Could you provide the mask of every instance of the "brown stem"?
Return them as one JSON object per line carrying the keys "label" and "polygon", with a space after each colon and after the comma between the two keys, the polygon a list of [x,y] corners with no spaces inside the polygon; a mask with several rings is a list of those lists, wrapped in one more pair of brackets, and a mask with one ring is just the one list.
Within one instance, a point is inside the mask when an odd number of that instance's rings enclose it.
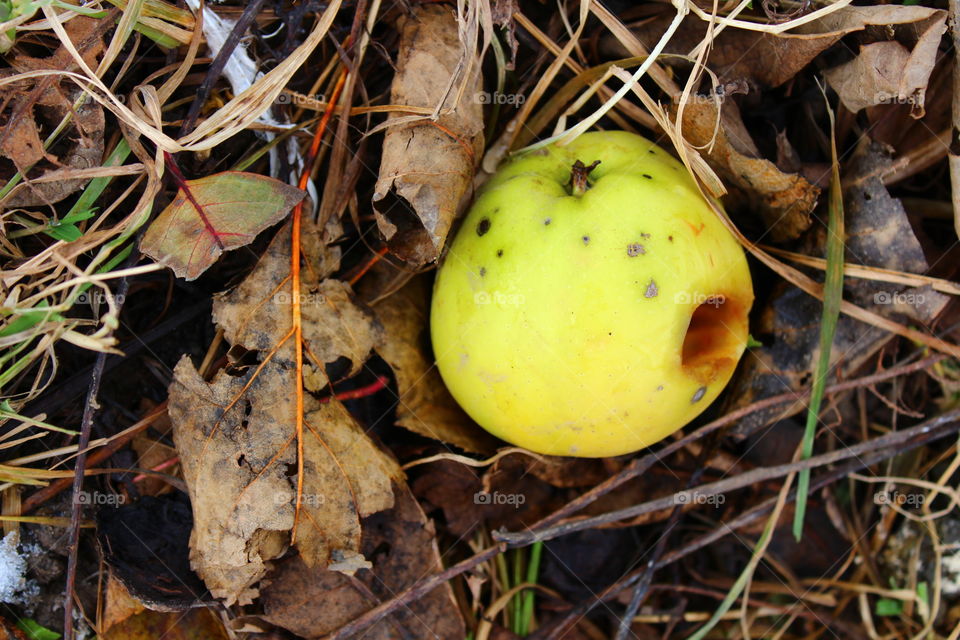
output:
{"label": "brown stem", "polygon": [[572,167],[570,180],[571,190],[571,195],[578,197],[582,196],[586,192],[589,187],[588,179],[590,172],[600,164],[599,160],[595,161],[589,166],[585,165],[581,160],[576,160]]}

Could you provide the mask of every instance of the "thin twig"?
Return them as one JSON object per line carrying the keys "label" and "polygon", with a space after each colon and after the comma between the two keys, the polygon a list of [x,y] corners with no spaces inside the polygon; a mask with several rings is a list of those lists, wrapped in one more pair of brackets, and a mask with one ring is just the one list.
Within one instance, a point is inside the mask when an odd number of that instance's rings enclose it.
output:
{"label": "thin twig", "polygon": [[526,546],[535,542],[549,540],[560,536],[665,509],[681,502],[693,502],[694,495],[699,499],[720,494],[785,476],[791,473],[816,468],[889,447],[906,445],[913,439],[931,432],[943,432],[954,426],[952,422],[960,420],[960,409],[955,409],[914,427],[889,433],[883,436],[793,463],[757,468],[738,475],[640,504],[591,517],[538,529],[512,533],[494,532],[494,539],[508,543],[511,547]]}
{"label": "thin twig", "polygon": [[[73,605],[78,557],[82,506],[85,502],[78,498],[82,490],[87,458],[87,449],[90,439],[93,421],[99,406],[97,400],[107,356],[107,352],[99,352],[92,372],[83,414],[73,481],[73,498],[71,506],[71,519],[68,534],[68,546],[69,550],[64,603],[64,640],[73,640],[74,635],[73,616]],[[129,289],[129,281],[125,276],[120,282],[117,291],[117,300],[125,300]],[[139,251],[134,251],[127,260],[126,266],[132,266],[139,258]]]}
{"label": "thin twig", "polygon": [[[90,453],[87,462],[87,467],[95,467],[99,465],[125,446],[138,434],[144,431],[155,422],[166,415],[167,402],[164,401],[139,421],[114,438],[106,445]],[[54,482],[30,495],[22,504],[19,515],[26,515],[71,486],[73,482],[73,478],[64,478]]]}
{"label": "thin twig", "polygon": [[222,74],[225,67],[241,39],[255,19],[264,0],[252,0],[244,9],[207,71],[187,114],[182,124],[178,137],[183,137],[192,131],[202,107]]}
{"label": "thin twig", "polygon": [[[870,453],[822,474],[811,481],[810,490],[816,491],[846,477],[851,473],[926,444],[939,438],[945,437],[960,430],[960,422],[954,422],[946,431],[930,432],[905,444],[892,446]],[[778,497],[774,496],[739,515],[731,521],[724,522],[711,531],[695,538],[680,548],[664,555],[654,569],[661,569],[761,519],[776,506]],[[568,628],[597,605],[616,597],[619,593],[637,583],[643,576],[647,568],[639,568],[605,589],[599,595],[590,598],[570,611],[567,615],[529,636],[529,640],[542,640],[556,637],[557,632]],[[847,626],[822,613],[819,617],[842,629],[848,637],[855,637]],[[797,496],[795,488],[787,497],[787,502],[793,502]]]}
{"label": "thin twig", "polygon": [[[653,551],[644,568],[640,580],[634,588],[630,601],[623,615],[620,619],[615,640],[626,640],[631,631],[632,622],[647,595],[660,559],[665,551],[667,542],[671,534],[677,526],[684,511],[682,504],[678,503],[674,508],[669,519],[658,540]],[[703,448],[699,456],[696,468],[687,483],[687,488],[695,487],[700,481],[706,469],[706,463],[718,444],[717,438],[713,438],[710,446]]]}

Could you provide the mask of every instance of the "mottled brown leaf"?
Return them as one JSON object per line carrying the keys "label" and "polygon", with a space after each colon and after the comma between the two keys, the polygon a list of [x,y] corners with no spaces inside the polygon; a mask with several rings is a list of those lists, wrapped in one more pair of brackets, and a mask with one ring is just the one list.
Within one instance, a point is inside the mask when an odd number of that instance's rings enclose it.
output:
{"label": "mottled brown leaf", "polygon": [[825,75],[829,83],[838,93],[845,106],[853,112],[878,104],[898,103],[912,105],[914,117],[922,117],[928,81],[936,63],[940,40],[946,28],[946,12],[938,11],[929,18],[916,24],[916,43],[911,50],[895,40],[877,42],[864,45],[855,59],[827,71]]}
{"label": "mottled brown leaf", "polygon": [[488,454],[495,449],[498,441],[474,423],[449,394],[429,353],[428,317],[429,313],[429,292],[427,279],[421,276],[413,279],[402,289],[375,305],[376,314],[384,328],[384,342],[376,350],[392,368],[396,377],[399,394],[397,410],[397,424],[421,435],[454,445],[471,452]]}
{"label": "mottled brown leaf", "polygon": [[[271,582],[263,592],[264,619],[305,638],[319,638],[355,618],[428,574],[443,570],[432,525],[404,484],[395,485],[396,504],[393,508],[363,520],[363,552],[372,562],[372,568],[360,570],[353,577],[319,567],[307,567],[298,556],[285,560],[270,576]],[[466,632],[449,583],[445,583],[432,592],[408,605],[366,631],[363,638],[382,640],[405,637],[461,640]]]}
{"label": "mottled brown leaf", "polygon": [[[874,5],[870,6],[846,6],[823,17],[784,33],[770,33],[730,28],[716,34],[712,43],[707,64],[717,74],[721,82],[746,79],[764,87],[777,87],[791,79],[817,56],[847,35],[875,25],[891,29],[896,25],[902,25],[904,39],[916,39],[916,33],[929,35],[922,48],[924,52],[934,39],[930,28],[935,20],[942,21],[942,11],[921,6]],[[704,39],[707,27],[704,21],[691,14],[683,22],[664,50],[668,53],[686,55]],[[675,15],[674,10],[665,8],[658,16],[633,30],[639,39],[649,50],[656,44]],[[612,57],[625,57],[629,54],[617,40],[608,36],[604,43],[605,52]],[[663,57],[664,64],[688,65],[685,61],[675,58]]]}
{"label": "mottled brown leaf", "polygon": [[[17,185],[3,201],[5,207],[30,207],[57,203],[84,186],[88,180],[74,179],[34,183],[29,180],[63,168],[86,169],[99,166],[103,155],[105,119],[102,106],[89,98],[75,109],[74,105],[82,91],[73,83],[55,75],[22,79],[3,86],[6,111],[0,116],[0,153],[29,178]],[[0,77],[6,79],[19,73],[39,71],[75,71],[76,64],[67,48],[61,45],[49,57],[34,57],[18,46],[6,59],[12,69],[0,70]],[[64,25],[76,49],[91,67],[96,67],[103,48],[104,21],[77,15]],[[43,150],[40,133],[53,131],[68,115],[71,119],[55,155]],[[0,182],[5,182],[11,175],[0,176]]]}
{"label": "mottled brown leaf", "polygon": [[[371,312],[353,301],[353,293],[349,284],[327,277],[339,267],[340,249],[323,245],[323,231],[304,221],[301,231],[301,243],[304,255],[309,256],[310,266],[301,270],[300,297],[305,366],[305,381],[310,391],[319,391],[329,383],[320,365],[331,364],[343,356],[350,361],[349,375],[357,373],[371,354],[374,347],[383,341],[382,329]],[[290,227],[288,223],[273,239],[256,268],[239,286],[214,300],[213,317],[229,342],[253,350],[267,351],[274,348],[282,337],[288,334],[292,326],[292,286],[289,278],[290,248]],[[289,341],[278,350],[278,356],[292,363],[294,356],[293,343]]]}
{"label": "mottled brown leaf", "polygon": [[[266,572],[269,562],[282,554],[290,540],[296,495],[295,396],[296,379],[292,338],[282,342],[290,327],[289,224],[275,237],[255,269],[240,286],[214,303],[214,316],[233,345],[258,352],[261,363],[275,346],[282,345],[263,367],[220,371],[210,383],[204,382],[186,357],[177,366],[169,400],[169,410],[196,521],[191,541],[191,564],[215,596],[230,602],[249,602],[258,594],[255,585]],[[309,393],[305,395],[304,466],[301,521],[298,526],[296,544],[304,561],[311,565],[359,566],[365,563],[360,556],[360,518],[393,506],[392,482],[403,475],[395,461],[376,447],[338,401],[323,404]],[[346,284],[321,278],[337,267],[336,251],[315,258],[313,269],[303,271],[304,340],[323,365],[345,355],[359,369],[379,335],[374,319],[351,302]],[[329,385],[320,367],[311,368],[318,389]],[[304,246],[316,246],[317,231],[306,226]]]}

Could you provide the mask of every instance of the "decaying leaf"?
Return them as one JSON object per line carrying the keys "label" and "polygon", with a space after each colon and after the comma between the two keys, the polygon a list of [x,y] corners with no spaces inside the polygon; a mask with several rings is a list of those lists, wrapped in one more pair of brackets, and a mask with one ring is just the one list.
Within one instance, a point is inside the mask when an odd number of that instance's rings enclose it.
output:
{"label": "decaying leaf", "polygon": [[[6,58],[12,68],[0,70],[0,79],[4,80],[2,112],[0,118],[0,153],[28,178],[16,186],[2,201],[5,207],[29,207],[56,203],[83,187],[87,180],[81,179],[56,180],[35,183],[31,180],[61,169],[87,169],[99,166],[103,155],[105,119],[102,107],[90,98],[79,101],[82,93],[78,87],[53,75],[16,79],[18,73],[41,71],[74,71],[76,65],[68,50],[61,45],[50,57],[33,57],[20,50]],[[65,28],[75,46],[87,62],[95,68],[103,49],[102,37],[105,21],[79,16],[65,23]],[[41,137],[58,127],[65,118],[70,118],[70,123],[58,142],[45,150]],[[4,182],[12,176],[2,176]]]}
{"label": "decaying leaf", "polygon": [[[940,44],[936,24],[943,24],[944,11],[921,6],[876,5],[872,6],[846,6],[819,19],[797,27],[790,32],[775,33],[729,28],[715,35],[706,64],[718,75],[721,82],[745,79],[765,87],[777,87],[791,79],[817,56],[849,34],[874,26],[902,30],[904,38],[916,42],[914,51],[925,57]],[[706,37],[707,24],[699,18],[690,14],[683,22],[664,50],[668,53],[687,55]],[[676,13],[669,7],[655,18],[634,29],[636,36],[649,49],[657,43]],[[613,57],[624,57],[629,54],[615,38],[608,36],[604,42],[604,52]],[[663,57],[664,64],[688,64],[677,58]]]}
{"label": "decaying leaf", "polygon": [[883,41],[864,45],[854,60],[829,70],[825,74],[829,83],[838,93],[845,106],[854,112],[869,106],[886,103],[912,104],[915,117],[922,117],[924,110],[924,99],[928,81],[936,61],[941,38],[946,28],[946,11],[930,10],[930,15],[916,23],[914,30],[905,30],[905,34],[915,42],[911,51],[897,40]]}
{"label": "decaying leaf", "polygon": [[141,242],[141,250],[159,263],[171,268],[177,276],[190,280],[195,279],[214,263],[223,252],[247,245],[262,231],[282,219],[305,196],[305,192],[278,180],[257,174],[231,171],[219,173],[199,179],[185,181],[174,199],[149,227]]}
{"label": "decaying leaf", "polygon": [[[283,553],[289,542],[296,502],[295,389],[294,346],[290,334],[289,225],[278,234],[253,272],[238,288],[215,302],[214,316],[234,345],[258,353],[260,365],[241,371],[230,369],[219,372],[210,383],[204,382],[186,357],[177,365],[168,403],[175,439],[191,497],[195,522],[191,543],[191,564],[214,594],[229,602],[249,602],[258,593],[254,585],[267,572],[268,562]],[[305,394],[304,471],[301,518],[295,541],[303,560],[310,566],[340,565],[347,569],[364,565],[360,557],[360,519],[394,505],[391,483],[403,476],[397,464],[371,441],[337,400],[324,404],[311,394]],[[345,296],[335,299],[322,292],[345,293],[345,284],[320,280],[338,265],[336,255],[323,258],[313,271],[302,273],[305,358],[317,357],[313,375],[323,377],[323,366],[342,356],[356,359],[353,367],[360,367],[379,335],[375,320],[360,310]],[[317,232],[308,233],[304,244],[316,243]]]}
{"label": "decaying leaf", "polygon": [[438,460],[417,468],[417,474],[410,485],[428,513],[441,508],[448,531],[457,536],[468,536],[484,523],[489,530],[504,528],[511,530],[522,529],[544,517],[563,503],[562,494],[548,483],[529,471],[530,459],[517,455],[509,455],[498,459],[496,463],[485,469],[468,466],[452,460]]}
{"label": "decaying leaf", "polygon": [[[355,374],[381,339],[381,330],[369,314],[352,302],[350,287],[341,281],[324,278],[338,265],[337,254],[325,256],[320,264],[314,264],[315,274],[301,273],[300,303],[304,333],[305,349],[322,364],[332,363],[342,356],[351,360],[350,374]],[[249,349],[265,351],[272,348],[291,328],[291,290],[289,280],[289,251],[274,240],[256,269],[234,290],[218,298],[213,310],[214,321],[223,328],[226,339],[233,344]],[[305,361],[313,367],[317,364],[305,357]],[[289,239],[288,230],[279,235]]]}
{"label": "decaying leaf", "polygon": [[[809,385],[809,373],[818,353],[821,302],[794,287],[782,286],[760,316],[756,332],[769,345],[751,349],[746,354],[729,393],[732,410],[773,395],[801,389]],[[880,178],[891,161],[879,144],[862,145],[844,173],[847,179],[844,196],[847,262],[915,273],[925,273],[929,266],[900,201],[890,196]],[[893,318],[927,325],[943,310],[949,298],[927,287],[904,289],[895,285],[847,279],[844,297],[860,306]],[[890,333],[841,314],[831,352],[832,376],[845,377],[856,370],[892,338]],[[792,415],[804,407],[802,402],[790,406],[755,412],[740,421],[735,432],[746,435],[775,420]],[[824,238],[821,230],[809,243],[806,254],[823,255]]]}
{"label": "decaying leaf", "polygon": [[206,640],[227,640],[231,637],[224,628],[222,620],[213,609],[203,608],[186,612],[166,613],[146,610],[131,616],[111,626],[101,637],[105,640],[152,640],[158,638],[169,640],[193,640],[199,638]]}
{"label": "decaying leaf", "polygon": [[[744,78],[765,87],[777,87],[791,79],[819,54],[840,40],[842,33],[778,34],[738,29],[727,29],[715,35],[707,64],[723,83]],[[707,23],[692,14],[683,22],[664,50],[669,54],[687,55],[706,37]],[[633,30],[638,39],[649,49],[656,45],[675,15],[673,9],[664,11],[653,20],[646,22]],[[603,44],[603,52],[614,59],[631,55],[614,36],[605,36]],[[661,59],[662,64],[685,64],[681,59],[666,56]]]}
{"label": "decaying leaf", "polygon": [[391,114],[384,142],[380,169],[373,200],[379,228],[394,254],[416,266],[432,262],[438,257],[462,200],[470,195],[469,190],[483,147],[483,121],[479,64],[460,41],[457,21],[450,6],[426,4],[414,8],[412,17],[403,16],[399,28],[401,35],[396,74],[391,89],[391,103],[433,108],[442,105],[437,118],[412,120],[407,116]]}
{"label": "decaying leaf", "polygon": [[760,215],[772,241],[779,242],[795,239],[811,225],[810,214],[816,205],[820,190],[798,174],[784,173],[772,162],[761,157],[740,118],[736,105],[728,101],[723,104],[720,125],[717,129],[717,109],[714,103],[705,101],[692,101],[685,106],[683,114],[683,134],[693,145],[707,147],[702,153],[709,163],[726,181],[728,188],[732,186],[742,190],[747,200]]}
{"label": "decaying leaf", "polygon": [[[320,638],[412,584],[425,575],[443,570],[432,524],[427,518],[405,484],[399,482],[394,488],[396,502],[393,508],[363,519],[363,552],[373,565],[352,576],[318,567],[307,567],[298,556],[284,560],[270,576],[270,583],[263,591],[264,619],[305,638]],[[448,582],[406,606],[365,632],[364,638],[386,640],[394,638],[434,638],[444,640],[462,640],[466,630]]]}
{"label": "decaying leaf", "polygon": [[447,390],[430,354],[427,324],[429,312],[429,296],[428,281],[422,276],[413,279],[401,290],[387,297],[376,305],[375,311],[384,328],[385,340],[376,350],[392,368],[396,377],[399,393],[397,412],[397,424],[421,435],[455,445],[467,451],[486,454],[495,450],[497,440],[476,425],[459,406]]}

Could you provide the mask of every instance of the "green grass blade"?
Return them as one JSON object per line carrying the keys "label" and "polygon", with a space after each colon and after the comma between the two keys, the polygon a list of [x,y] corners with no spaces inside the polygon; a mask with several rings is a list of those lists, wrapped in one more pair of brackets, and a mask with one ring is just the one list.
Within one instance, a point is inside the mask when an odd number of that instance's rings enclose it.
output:
{"label": "green grass blade", "polygon": [[[513,595],[510,603],[511,629],[520,636],[521,621],[520,617],[521,613],[521,593],[518,592]],[[513,558],[512,577],[511,588],[523,582],[523,549],[514,549]]]}
{"label": "green grass blade", "polygon": [[[827,238],[826,243],[826,256],[827,262],[824,289],[824,298],[820,331],[819,354],[814,374],[812,391],[802,444],[802,459],[808,459],[812,456],[817,424],[829,370],[831,350],[839,316],[842,299],[844,255],[844,211],[837,153],[833,112],[828,108],[831,125],[832,172],[829,193]],[[809,489],[810,469],[804,469],[799,475],[793,532],[797,541],[801,540]]]}
{"label": "green grass blade", "polygon": [[[519,635],[526,636],[530,631],[532,624],[536,591],[530,587],[522,594],[520,624],[520,631]],[[531,548],[531,553],[527,569],[526,582],[530,584],[536,584],[538,579],[540,562],[542,554],[543,541],[534,543]]]}

